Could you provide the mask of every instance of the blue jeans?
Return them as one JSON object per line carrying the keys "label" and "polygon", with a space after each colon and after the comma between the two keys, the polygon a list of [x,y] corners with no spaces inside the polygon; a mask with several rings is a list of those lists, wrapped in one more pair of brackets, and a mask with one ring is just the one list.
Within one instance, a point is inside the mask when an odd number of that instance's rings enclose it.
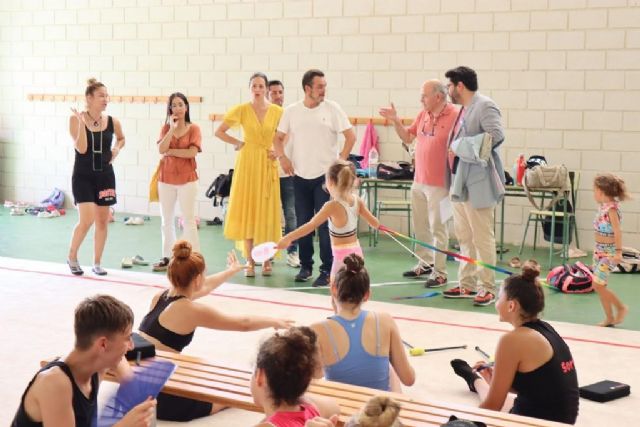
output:
{"label": "blue jeans", "polygon": [[[280,195],[285,221],[285,234],[288,234],[296,228],[296,213],[295,208],[294,185],[294,176],[288,176],[286,177],[280,177]],[[287,249],[287,253],[292,253],[297,251],[297,241],[293,241],[291,245]]]}
{"label": "blue jeans", "polygon": [[[314,179],[304,179],[295,175],[294,180],[295,208],[298,228],[311,220],[315,213],[317,213],[330,198],[329,193],[322,188],[326,177],[323,175]],[[320,272],[329,275],[333,263],[333,259],[327,221],[325,222],[316,229],[319,236],[321,265]],[[314,231],[298,240],[299,254],[302,268],[312,270],[314,250],[313,243]]]}

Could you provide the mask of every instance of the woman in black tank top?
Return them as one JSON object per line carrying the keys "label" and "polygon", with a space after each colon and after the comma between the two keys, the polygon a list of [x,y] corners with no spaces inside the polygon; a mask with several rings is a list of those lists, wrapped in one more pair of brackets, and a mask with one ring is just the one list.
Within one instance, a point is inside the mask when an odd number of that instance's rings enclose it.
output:
{"label": "woman in black tank top", "polygon": [[[154,344],[158,350],[181,352],[191,341],[197,328],[202,327],[213,329],[233,331],[251,331],[268,328],[283,329],[289,328],[293,322],[288,320],[256,315],[228,315],[218,310],[209,304],[202,303],[197,300],[212,293],[215,289],[244,268],[232,251],[227,257],[227,270],[207,276],[204,258],[200,253],[193,251],[190,243],[181,239],[174,244],[172,257],[168,264],[167,275],[171,284],[170,289],[159,292],[153,297],[148,312],[144,317],[139,328],[140,334]],[[214,406],[207,402],[160,393],[158,397],[157,418],[161,420],[178,421],[188,421],[213,414],[224,408],[218,405]]]}
{"label": "woman in black tank top", "polygon": [[[480,362],[472,369],[464,360],[456,359],[451,362],[454,371],[466,381],[471,391],[477,392],[482,401],[480,408],[508,411],[515,414],[571,424],[575,424],[578,413],[579,399],[577,376],[573,358],[568,346],[552,326],[538,318],[544,307],[544,295],[537,278],[540,272],[539,265],[534,261],[527,261],[523,267],[522,274],[510,276],[506,279],[495,307],[501,320],[512,324],[515,328],[501,337],[496,350],[494,367]],[[511,389],[516,395],[508,393]]]}
{"label": "woman in black tank top", "polygon": [[[75,158],[72,180],[72,189],[74,201],[78,208],[79,219],[73,231],[67,262],[73,275],[82,275],[83,271],[77,259],[78,251],[89,229],[95,224],[94,234],[95,248],[92,272],[98,275],[105,275],[106,271],[100,265],[101,259],[107,236],[107,230],[110,214],[109,207],[116,203],[115,177],[112,164],[125,144],[125,140],[120,123],[116,118],[102,115],[108,104],[108,94],[105,85],[91,78],[85,91],[87,110],[81,113],[72,107],[73,114],[69,120],[70,135],[74,142]],[[117,141],[112,145],[113,135]]]}

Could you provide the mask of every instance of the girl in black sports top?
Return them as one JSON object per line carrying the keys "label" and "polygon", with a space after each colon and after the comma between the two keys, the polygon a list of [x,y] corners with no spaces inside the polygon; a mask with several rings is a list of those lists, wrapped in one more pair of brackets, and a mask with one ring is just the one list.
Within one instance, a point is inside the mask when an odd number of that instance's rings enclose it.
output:
{"label": "girl in black sports top", "polygon": [[[576,371],[572,355],[568,346],[552,326],[538,318],[544,307],[544,295],[541,287],[537,280],[540,270],[536,261],[526,261],[520,275],[513,275],[506,279],[495,307],[501,320],[512,324],[515,328],[501,337],[495,353],[495,366],[491,367],[480,361],[473,369],[464,361],[459,359],[451,361],[454,372],[466,380],[471,391],[477,392],[482,400],[481,408],[496,410],[504,410],[516,414],[571,424],[575,424],[578,413],[579,395]],[[516,394],[509,394],[510,389]]]}
{"label": "girl in black sports top", "polygon": [[[152,299],[149,310],[140,324],[140,334],[153,343],[157,349],[179,353],[190,343],[197,327],[231,331],[251,331],[268,328],[283,329],[289,328],[294,323],[290,320],[251,315],[228,315],[210,305],[196,300],[208,295],[230,278],[245,268],[238,261],[234,252],[229,253],[227,260],[228,268],[224,271],[210,275],[205,275],[205,261],[201,254],[192,250],[191,244],[183,239],[174,244],[172,257],[168,265],[167,275],[171,284],[170,289],[158,292]],[[157,419],[173,421],[188,421],[218,412],[224,407],[204,402],[160,393],[158,397]]]}
{"label": "girl in black sports top", "polygon": [[[91,226],[95,224],[94,233],[94,256],[92,272],[97,275],[105,275],[106,271],[100,265],[102,255],[106,242],[109,217],[109,206],[116,204],[115,178],[112,164],[125,144],[125,140],[120,122],[111,116],[102,116],[108,104],[108,94],[105,85],[93,79],[89,79],[85,91],[87,110],[79,113],[74,107],[69,122],[69,129],[75,150],[75,159],[72,180],[72,189],[74,201],[78,208],[79,218],[73,232],[67,262],[72,274],[82,276],[83,272],[77,257],[79,248]],[[114,133],[117,141],[112,143]]]}

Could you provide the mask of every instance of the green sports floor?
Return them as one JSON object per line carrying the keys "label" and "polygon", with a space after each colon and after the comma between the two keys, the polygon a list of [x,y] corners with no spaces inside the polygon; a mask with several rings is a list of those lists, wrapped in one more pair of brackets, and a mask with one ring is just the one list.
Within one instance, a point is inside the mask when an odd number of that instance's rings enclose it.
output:
{"label": "green sports floor", "polygon": [[[391,239],[383,237],[376,248],[367,247],[367,235],[359,237],[365,253],[366,263],[374,287],[373,300],[420,306],[491,313],[495,307],[474,307],[470,300],[457,300],[445,299],[440,295],[428,298],[395,300],[394,298],[420,295],[430,291],[423,287],[424,280],[414,280],[403,278],[401,273],[416,264],[403,248]],[[32,216],[10,216],[8,208],[0,207],[0,256],[63,263],[66,259],[71,232],[77,219],[77,212],[72,209],[63,217],[46,219]],[[105,268],[119,269],[123,257],[137,254],[152,262],[159,258],[161,245],[160,218],[153,217],[142,225],[125,225],[123,219],[129,215],[117,213],[115,222],[109,225],[109,236],[102,263]],[[597,323],[604,318],[597,294],[573,295],[562,294],[550,289],[545,289],[546,297],[545,319],[592,325]],[[635,313],[640,304],[640,274],[613,274],[609,286],[630,308],[629,314],[619,328],[640,330],[640,317]],[[201,249],[207,261],[207,268],[210,273],[225,268],[226,252],[233,248],[233,243],[224,239],[221,226],[208,226],[203,224],[200,229]],[[236,283],[276,288],[309,288],[311,283],[294,283],[293,278],[297,270],[287,266],[282,258],[275,262],[273,276],[248,279],[239,274],[232,281]],[[79,259],[83,266],[91,266],[93,247],[92,231],[90,231],[80,251]],[[549,249],[542,248],[533,253],[529,247],[521,258],[525,259],[533,257],[546,262]],[[448,261],[449,281],[456,281],[458,262]],[[296,289],[300,292],[327,293],[328,289]],[[506,262],[518,248],[510,247],[504,258]],[[150,267],[133,266],[135,271],[147,271],[153,275]],[[497,272],[496,279],[501,280],[506,276]],[[586,257],[581,260],[587,264],[590,259]],[[89,269],[85,267],[85,274],[91,274]],[[509,268],[505,262],[502,267]]]}

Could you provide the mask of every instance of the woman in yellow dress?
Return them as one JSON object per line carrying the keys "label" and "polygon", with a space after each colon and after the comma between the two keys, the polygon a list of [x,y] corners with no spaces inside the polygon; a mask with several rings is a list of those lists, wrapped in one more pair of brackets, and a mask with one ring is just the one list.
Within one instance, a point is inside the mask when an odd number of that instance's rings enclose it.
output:
{"label": "woman in yellow dress", "polygon": [[[272,146],[274,135],[283,111],[280,106],[270,103],[266,98],[268,83],[266,75],[262,73],[255,73],[250,80],[251,101],[233,107],[226,113],[222,123],[215,132],[215,136],[227,143],[234,145],[238,153],[236,160],[227,213],[224,223],[224,234],[226,238],[237,241],[248,262],[244,276],[255,277],[255,263],[251,256],[252,247],[261,243],[280,240],[282,234],[281,223],[281,203],[279,189],[279,178],[276,158]],[[242,126],[243,141],[227,134],[228,129]],[[262,266],[262,276],[271,275],[272,269],[271,261],[265,261]]]}

